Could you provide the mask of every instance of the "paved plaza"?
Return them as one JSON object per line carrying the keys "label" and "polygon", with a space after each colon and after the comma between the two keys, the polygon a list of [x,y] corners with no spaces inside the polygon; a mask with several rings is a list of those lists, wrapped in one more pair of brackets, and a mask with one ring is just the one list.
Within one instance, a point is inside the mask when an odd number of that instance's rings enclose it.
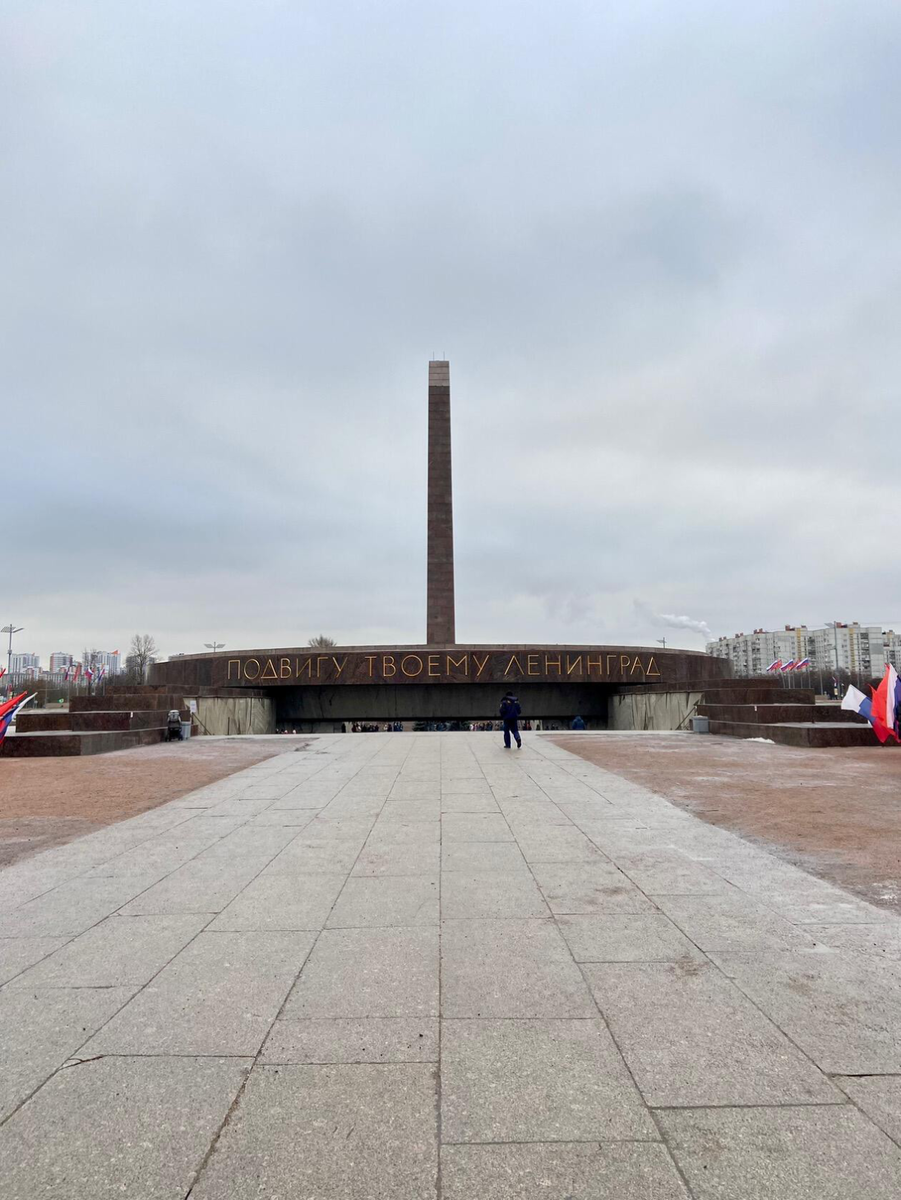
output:
{"label": "paved plaza", "polygon": [[0,1190],[5,1200],[184,1200],[417,1200],[439,1196],[450,1200],[881,1200],[901,1191],[901,921],[679,809],[656,794],[533,736],[520,751],[504,751],[496,734],[323,736],[174,801],[0,871]]}

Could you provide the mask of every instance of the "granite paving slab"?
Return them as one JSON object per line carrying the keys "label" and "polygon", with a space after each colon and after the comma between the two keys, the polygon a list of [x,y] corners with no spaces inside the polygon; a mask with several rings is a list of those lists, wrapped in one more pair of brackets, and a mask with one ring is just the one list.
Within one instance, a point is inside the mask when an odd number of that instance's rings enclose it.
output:
{"label": "granite paving slab", "polygon": [[439,920],[439,897],[438,874],[410,876],[353,876],[348,879],[326,923],[328,928],[373,927],[405,927],[421,925],[437,925]]}
{"label": "granite paving slab", "polygon": [[306,828],[287,847],[272,858],[265,868],[266,874],[303,874],[346,875],[354,865],[362,848],[362,843],[331,838],[312,837]]}
{"label": "granite paving slab", "polygon": [[442,1015],[447,1018],[460,1017],[595,1017],[596,1010],[584,980],[559,931],[551,920],[527,919],[523,920],[444,920],[442,928]]}
{"label": "granite paving slab", "polygon": [[62,1069],[0,1129],[0,1176],[4,1200],[121,1200],[164,1200],[185,1196],[250,1067],[251,1060],[200,1058],[102,1058]]}
{"label": "granite paving slab", "polygon": [[868,1076],[834,1077],[834,1081],[867,1116],[897,1143],[901,1146],[901,1075],[872,1075]]}
{"label": "granite paving slab", "polygon": [[103,1054],[256,1055],[315,940],[315,934],[306,932],[202,932],[85,1047],[85,1057]]}
{"label": "granite paving slab", "polygon": [[615,863],[641,890],[650,895],[693,896],[711,893],[732,895],[736,891],[726,880],[702,864],[691,860],[678,852],[647,851],[635,854],[621,854],[614,857]]}
{"label": "granite paving slab", "polygon": [[188,944],[210,919],[207,914],[182,914],[161,916],[129,916],[113,915],[76,938],[20,976],[11,986],[26,987],[42,986],[88,988],[143,986]]}
{"label": "granite paving slab", "polygon": [[511,826],[525,858],[531,863],[601,863],[606,861],[605,857],[589,838],[573,825],[542,825],[524,824],[511,818]]}
{"label": "granite paving slab", "polygon": [[438,1016],[438,927],[422,926],[413,928],[331,929],[323,931],[284,1008],[284,1018],[321,1017],[421,1017]]}
{"label": "granite paving slab", "polygon": [[810,936],[817,943],[832,948],[868,954],[901,962],[901,921],[893,923],[882,922],[867,924],[805,924],[804,933]]}
{"label": "granite paving slab", "polygon": [[325,922],[345,882],[346,875],[268,873],[263,872],[245,887],[215,919],[209,927],[211,931],[290,930],[305,930],[318,931]]}
{"label": "granite paving slab", "polygon": [[444,1200],[562,1200],[689,1200],[689,1196],[665,1147],[660,1144],[644,1143],[551,1142],[547,1143],[492,1145],[452,1145],[441,1148],[442,1192]]}
{"label": "granite paving slab", "polygon": [[15,988],[7,986],[0,990],[0,1076],[0,1121],[4,1118],[41,1085],[103,1025],[134,993],[134,988],[71,989],[65,988]]}
{"label": "granite paving slab", "polygon": [[658,1138],[656,1128],[603,1022],[597,1018],[577,1020],[444,1020],[442,1024],[441,1067],[442,1089],[442,1138],[445,1143],[578,1141]]}
{"label": "granite paving slab", "polygon": [[528,873],[529,869],[516,842],[444,842],[441,847],[441,865],[443,871],[494,872],[520,871]]}
{"label": "granite paving slab", "polygon": [[682,895],[655,895],[653,899],[660,909],[695,943],[704,951],[785,950],[797,947],[814,948],[815,942],[803,929],[790,923],[747,895],[732,889],[728,892],[692,896]]}
{"label": "granite paving slab", "polygon": [[605,913],[601,915],[572,915],[558,917],[558,925],[576,961],[581,962],[652,962],[688,959],[703,960],[700,950],[664,915],[659,913],[624,914],[618,913]]}
{"label": "granite paving slab", "polygon": [[734,1108],[663,1112],[658,1115],[673,1154],[697,1200],[884,1200],[901,1192],[901,1150],[864,1115],[849,1105],[772,1108]]}
{"label": "granite paving slab", "polygon": [[222,910],[269,863],[269,858],[251,856],[236,862],[225,863],[221,860],[198,858],[186,864],[139,895],[120,909],[122,916],[192,913],[214,914]]}
{"label": "granite paving slab", "polygon": [[351,876],[383,876],[433,875],[440,870],[440,843],[432,838],[428,843],[367,842],[356,861]]}
{"label": "granite paving slab", "polygon": [[823,1071],[833,1074],[872,1074],[901,1073],[901,969],[898,964],[873,957],[819,948],[811,951],[765,952],[749,954],[713,954],[716,963]]}
{"label": "granite paving slab", "polygon": [[444,917],[449,919],[550,917],[550,911],[537,885],[527,869],[521,868],[511,872],[444,871],[442,875],[441,911]]}
{"label": "granite paving slab", "polygon": [[514,836],[502,814],[490,812],[458,812],[446,812],[441,821],[443,839],[449,841],[476,842],[514,842]]}
{"label": "granite paving slab", "polygon": [[551,910],[557,914],[632,913],[656,912],[655,906],[623,873],[599,856],[597,861],[568,863],[533,863],[531,868]]}
{"label": "granite paving slab", "polygon": [[823,1103],[838,1103],[842,1096],[804,1054],[711,964],[688,961],[673,963],[634,963],[584,964],[583,969],[599,1008],[647,1102],[651,1106]]}
{"label": "granite paving slab", "polygon": [[147,876],[135,873],[130,876],[114,877],[79,878],[69,881],[13,910],[0,916],[0,937],[49,937],[76,936],[111,914],[145,890],[151,884]]}
{"label": "granite paving slab", "polygon": [[255,1070],[192,1193],[191,1200],[233,1200],[237,1197],[351,1197],[355,1200],[434,1200],[437,1174],[436,1077],[431,1064],[261,1066]]}
{"label": "granite paving slab", "polygon": [[35,937],[12,938],[6,937],[0,940],[0,985],[3,985],[66,944],[67,938]]}
{"label": "granite paving slab", "polygon": [[438,1020],[434,1018],[308,1018],[299,1020],[280,1019],[275,1022],[260,1055],[260,1061],[267,1063],[320,1063],[438,1062]]}

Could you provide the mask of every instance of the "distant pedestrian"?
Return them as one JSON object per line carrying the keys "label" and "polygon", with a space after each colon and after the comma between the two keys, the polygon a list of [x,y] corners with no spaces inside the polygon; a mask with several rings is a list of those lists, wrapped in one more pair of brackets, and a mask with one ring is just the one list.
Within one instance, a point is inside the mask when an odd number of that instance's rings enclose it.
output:
{"label": "distant pedestrian", "polygon": [[521,708],[517,698],[513,693],[508,691],[501,702],[499,714],[503,722],[504,738],[504,745],[507,749],[511,748],[511,733],[516,742],[517,748],[521,748],[522,743],[518,723],[518,719],[521,713]]}
{"label": "distant pedestrian", "polygon": [[586,727],[584,720],[580,715],[577,715],[571,723],[571,730],[584,731]]}

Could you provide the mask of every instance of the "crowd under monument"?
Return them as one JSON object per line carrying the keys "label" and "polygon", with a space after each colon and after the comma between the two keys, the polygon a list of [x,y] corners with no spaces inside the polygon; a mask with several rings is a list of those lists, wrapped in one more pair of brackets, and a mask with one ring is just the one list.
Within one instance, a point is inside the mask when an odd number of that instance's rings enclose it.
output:
{"label": "crowd under monument", "polygon": [[230,700],[245,694],[267,703],[276,724],[310,732],[331,730],[351,721],[475,721],[496,717],[500,696],[510,687],[519,694],[525,719],[561,724],[580,714],[589,726],[603,728],[610,724],[614,699],[639,689],[687,690],[729,675],[729,663],[700,652],[614,645],[464,645],[456,642],[450,380],[449,361],[432,360],[428,372],[427,612],[424,645],[334,647],[323,651],[289,646],[180,656],[152,667],[150,683],[174,692],[202,696],[209,712],[215,699]]}

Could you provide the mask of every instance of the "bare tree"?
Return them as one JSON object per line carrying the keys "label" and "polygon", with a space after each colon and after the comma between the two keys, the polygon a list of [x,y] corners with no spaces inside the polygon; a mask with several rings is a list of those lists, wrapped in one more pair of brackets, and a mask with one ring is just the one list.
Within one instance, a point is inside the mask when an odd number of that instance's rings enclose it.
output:
{"label": "bare tree", "polygon": [[336,642],[333,638],[323,635],[319,635],[309,639],[308,645],[312,648],[330,648],[336,646]]}
{"label": "bare tree", "polygon": [[145,683],[149,667],[157,652],[157,646],[153,637],[148,634],[135,634],[131,641],[129,658],[130,662],[129,676],[131,682]]}

